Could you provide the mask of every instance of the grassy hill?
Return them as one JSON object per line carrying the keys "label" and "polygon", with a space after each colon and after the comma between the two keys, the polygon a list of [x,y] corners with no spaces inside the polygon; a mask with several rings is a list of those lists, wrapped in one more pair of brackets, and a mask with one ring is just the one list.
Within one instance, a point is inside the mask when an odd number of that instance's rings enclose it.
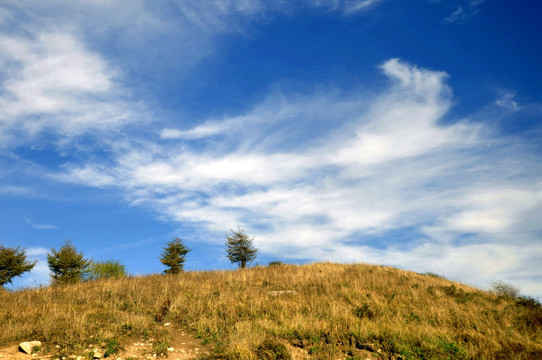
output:
{"label": "grassy hill", "polygon": [[310,358],[325,359],[542,359],[542,307],[534,300],[499,296],[431,275],[424,275],[383,266],[318,263],[304,266],[281,265],[233,271],[189,272],[178,275],[158,275],[94,281],[73,285],[58,286],[14,292],[0,292],[0,346],[26,340],[41,340],[44,344],[44,352],[66,354],[84,354],[84,349],[99,339],[106,343],[125,344],[144,338],[152,338],[163,345],[169,343],[171,334],[164,330],[163,323],[169,322],[198,338],[212,353],[201,357],[216,359],[287,359],[300,349]]}

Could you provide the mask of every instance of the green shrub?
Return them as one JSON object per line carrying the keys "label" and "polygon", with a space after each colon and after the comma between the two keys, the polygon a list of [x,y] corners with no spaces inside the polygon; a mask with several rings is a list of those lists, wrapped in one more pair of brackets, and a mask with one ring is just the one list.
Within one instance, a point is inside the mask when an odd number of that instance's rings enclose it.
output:
{"label": "green shrub", "polygon": [[279,261],[272,261],[270,262],[269,262],[268,266],[278,266],[283,265],[283,262]]}
{"label": "green shrub", "polygon": [[125,277],[127,274],[124,266],[119,261],[107,260],[105,261],[93,261],[91,262],[87,272],[87,277],[89,280],[93,280],[101,278],[118,278]]}

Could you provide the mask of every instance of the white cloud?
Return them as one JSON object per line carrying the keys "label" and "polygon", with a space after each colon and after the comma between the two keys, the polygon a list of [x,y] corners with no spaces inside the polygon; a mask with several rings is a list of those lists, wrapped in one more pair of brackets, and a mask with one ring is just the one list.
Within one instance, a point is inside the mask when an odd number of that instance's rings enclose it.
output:
{"label": "white cloud", "polygon": [[[80,183],[95,187],[100,187],[113,186],[118,184],[117,178],[109,173],[109,172],[105,166],[82,166],[84,167],[65,165],[64,168],[66,172],[69,172],[71,181],[76,183]],[[50,174],[50,178],[62,181],[65,177],[62,175],[54,174]]]}
{"label": "white cloud", "polygon": [[[298,6],[279,1],[243,0],[199,1],[177,1],[152,8],[145,2],[120,0],[104,2],[73,1],[68,3],[55,0],[44,2],[35,0],[15,1],[7,0],[0,8],[16,31],[0,31],[0,136],[4,148],[14,142],[28,141],[45,132],[60,136],[60,144],[66,139],[96,130],[102,133],[117,129],[129,123],[147,118],[145,105],[130,99],[122,84],[122,74],[111,61],[126,55],[143,59],[137,64],[144,64],[147,56],[160,56],[166,65],[169,61],[179,64],[186,72],[203,57],[214,52],[215,34],[230,33],[244,34],[250,22],[264,20],[274,13],[287,13],[299,10]],[[162,138],[196,139],[222,133],[225,126],[217,121],[189,130],[163,129]],[[336,8],[346,13],[353,13],[370,6],[380,0],[317,1],[307,0],[303,5],[322,8]],[[139,67],[124,69],[128,71],[155,71]],[[102,48],[107,58],[91,49]],[[114,56],[106,47],[118,49]],[[21,23],[18,18],[32,19]],[[153,52],[147,50],[152,44]]]}
{"label": "white cloud", "polygon": [[45,224],[37,224],[33,222],[27,218],[25,218],[25,222],[32,227],[38,229],[43,230],[50,229],[54,229],[58,228],[57,226]]}
{"label": "white cloud", "polygon": [[2,187],[0,187],[0,194],[5,195],[13,195],[17,196],[26,195],[33,193],[32,189],[27,187],[10,185],[2,185]]}
{"label": "white cloud", "polygon": [[342,7],[345,14],[349,15],[366,9],[382,1],[380,0],[352,0],[348,1],[348,0],[342,2]]}
{"label": "white cloud", "polygon": [[448,226],[456,231],[465,232],[488,232],[501,233],[511,230],[519,224],[526,214],[542,206],[542,189],[539,185],[538,189],[491,188],[475,189],[463,199],[460,199],[462,211],[451,217],[448,221]]}
{"label": "white cloud", "polygon": [[463,5],[461,5],[452,13],[444,19],[444,22],[449,23],[454,23],[461,24],[466,22],[475,15],[480,12],[480,7],[486,0],[465,0]]}
{"label": "white cloud", "polygon": [[[83,45],[71,35],[56,33],[41,33],[31,37],[0,36],[1,62],[3,76],[0,85],[1,92],[0,101],[0,132],[14,142],[27,141],[45,131],[51,131],[60,136],[75,136],[94,129],[105,130],[115,129],[127,123],[141,118],[121,99],[123,95],[118,84],[115,84],[115,74],[100,56],[85,49]],[[137,103],[130,106],[137,107]]]}
{"label": "white cloud", "polygon": [[505,93],[507,92],[503,93],[501,97],[495,101],[495,105],[496,105],[502,108],[511,112],[519,111],[520,107],[516,101],[514,100],[515,94],[511,93]]}
{"label": "white cloud", "polygon": [[169,128],[163,129],[160,133],[160,137],[164,139],[183,139],[192,140],[199,139],[221,135],[235,127],[245,123],[250,123],[251,121],[257,121],[257,118],[235,117],[230,119],[219,121],[210,121],[191,129],[183,131],[178,129]]}
{"label": "white cloud", "polygon": [[50,250],[40,247],[33,247],[25,250],[26,255],[30,258],[33,259],[37,259],[38,257],[46,255],[49,251]]}

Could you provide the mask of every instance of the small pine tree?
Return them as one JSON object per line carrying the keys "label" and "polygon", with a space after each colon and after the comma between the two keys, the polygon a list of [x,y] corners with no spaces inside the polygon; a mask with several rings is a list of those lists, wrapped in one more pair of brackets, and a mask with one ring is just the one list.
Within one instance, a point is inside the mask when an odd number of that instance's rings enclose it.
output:
{"label": "small pine tree", "polygon": [[240,267],[244,269],[248,263],[252,262],[256,257],[257,250],[252,243],[255,237],[249,237],[245,230],[238,226],[238,231],[230,230],[231,234],[226,236],[226,246],[227,258],[233,263],[238,263]]}
{"label": "small pine tree", "polygon": [[51,272],[51,276],[54,284],[64,284],[81,282],[84,278],[86,271],[90,265],[90,261],[85,259],[82,253],[78,253],[74,246],[72,244],[70,240],[67,240],[63,246],[61,247],[59,251],[52,249],[50,254],[47,255],[47,260],[49,268]]}
{"label": "small pine tree", "polygon": [[124,264],[123,266],[119,261],[108,260],[106,261],[91,261],[87,273],[87,280],[93,280],[103,278],[118,278],[125,277],[127,274]]}
{"label": "small pine tree", "polygon": [[185,257],[191,250],[187,248],[179,238],[174,238],[172,241],[168,242],[166,247],[163,247],[164,251],[161,255],[160,260],[167,268],[163,273],[170,274],[176,274],[182,272],[184,267]]}
{"label": "small pine tree", "polygon": [[37,261],[31,262],[27,261],[26,257],[25,250],[18,247],[16,248],[5,247],[2,245],[0,245],[0,288],[11,282],[13,278],[21,275],[26,272],[30,271],[35,265]]}

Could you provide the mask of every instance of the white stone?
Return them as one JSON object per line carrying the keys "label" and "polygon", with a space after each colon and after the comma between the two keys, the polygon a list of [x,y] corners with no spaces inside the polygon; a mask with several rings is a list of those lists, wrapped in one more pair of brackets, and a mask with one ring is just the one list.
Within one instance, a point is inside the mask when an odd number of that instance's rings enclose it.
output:
{"label": "white stone", "polygon": [[165,323],[164,326],[169,326],[172,324],[170,323]]}
{"label": "white stone", "polygon": [[39,341],[32,341],[28,342],[24,342],[19,344],[19,349],[27,354],[31,354],[34,347],[41,347],[42,343]]}
{"label": "white stone", "polygon": [[296,295],[298,293],[294,290],[280,290],[278,291],[267,291],[267,293],[269,296],[273,296],[288,295],[288,294],[292,295]]}
{"label": "white stone", "polygon": [[173,352],[175,349],[172,347],[168,347],[170,348],[167,348],[168,353],[169,352]]}

